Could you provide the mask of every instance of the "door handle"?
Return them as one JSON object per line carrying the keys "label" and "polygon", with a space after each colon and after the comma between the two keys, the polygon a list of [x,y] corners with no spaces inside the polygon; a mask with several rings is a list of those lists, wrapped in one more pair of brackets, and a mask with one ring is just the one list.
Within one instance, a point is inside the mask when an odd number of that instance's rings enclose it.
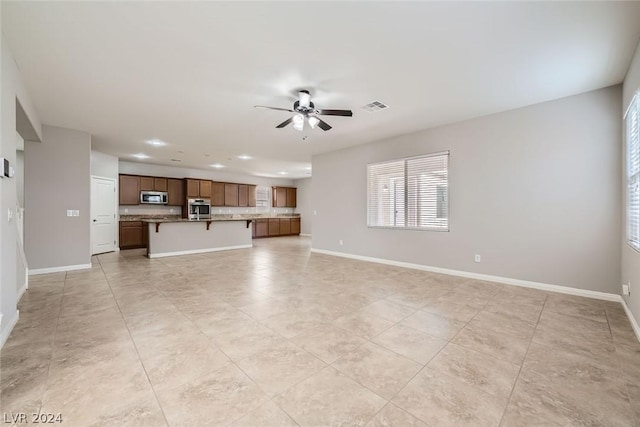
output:
{"label": "door handle", "polygon": [[97,222],[97,219],[93,219],[93,222]]}

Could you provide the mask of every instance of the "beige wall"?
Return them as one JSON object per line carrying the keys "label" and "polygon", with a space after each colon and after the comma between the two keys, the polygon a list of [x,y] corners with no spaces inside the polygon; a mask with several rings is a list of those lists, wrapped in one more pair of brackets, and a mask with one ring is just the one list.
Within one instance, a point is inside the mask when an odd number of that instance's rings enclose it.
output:
{"label": "beige wall", "polygon": [[[622,93],[620,85],[596,91],[372,143],[313,157],[312,191],[314,199],[313,248],[477,273],[618,294],[620,278],[621,186],[620,181],[621,168],[620,125]],[[366,165],[370,163],[450,149],[450,232],[434,232],[366,228]],[[474,263],[474,253],[482,256],[482,263]]]}
{"label": "beige wall", "polygon": [[92,150],[90,155],[91,159],[91,175],[93,176],[118,179],[119,167],[119,162],[117,157]]}
{"label": "beige wall", "polygon": [[313,211],[313,197],[311,193],[311,187],[312,178],[306,178],[294,181],[294,186],[297,187],[297,204],[295,212],[301,214],[301,234],[312,235]]}
{"label": "beige wall", "polygon": [[[632,286],[631,295],[623,297],[629,306],[636,320],[640,320],[640,253],[627,244],[626,227],[626,216],[623,221],[622,234],[622,261],[621,265],[622,283],[626,283],[631,282]],[[626,110],[634,95],[640,88],[640,43],[639,43],[624,82],[623,87],[623,99],[622,112]],[[622,176],[624,193],[626,198],[626,170],[623,167]],[[622,201],[622,208],[623,214],[626,214],[626,199]]]}
{"label": "beige wall", "polygon": [[[43,129],[43,142],[38,144],[29,142],[25,143],[25,251],[30,270],[86,265],[90,264],[90,160],[91,138],[89,133],[45,125]],[[66,217],[66,210],[80,210],[79,217]]]}
{"label": "beige wall", "polygon": [[[17,253],[16,248],[17,230],[15,222],[7,217],[10,210],[14,218],[17,199],[17,180],[13,178],[0,178],[0,244],[0,346],[4,343],[17,319]],[[0,41],[0,90],[0,155],[8,159],[12,165],[16,165],[17,100],[19,101],[24,113],[23,118],[27,118],[31,128],[35,131],[33,137],[39,137],[41,132],[41,126],[34,107],[24,86],[18,69],[11,53],[3,37]]]}

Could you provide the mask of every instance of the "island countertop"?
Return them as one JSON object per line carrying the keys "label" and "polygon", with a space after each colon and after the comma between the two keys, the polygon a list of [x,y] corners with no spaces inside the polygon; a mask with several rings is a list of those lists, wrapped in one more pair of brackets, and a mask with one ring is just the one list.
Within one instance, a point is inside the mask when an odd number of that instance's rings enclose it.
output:
{"label": "island countertop", "polygon": [[124,222],[135,221],[140,221],[150,223],[181,222],[196,222],[219,221],[242,221],[260,219],[300,218],[300,214],[279,214],[275,215],[271,214],[214,214],[210,218],[195,220],[197,219],[190,219],[175,215],[162,216],[160,215],[121,215],[119,220]]}

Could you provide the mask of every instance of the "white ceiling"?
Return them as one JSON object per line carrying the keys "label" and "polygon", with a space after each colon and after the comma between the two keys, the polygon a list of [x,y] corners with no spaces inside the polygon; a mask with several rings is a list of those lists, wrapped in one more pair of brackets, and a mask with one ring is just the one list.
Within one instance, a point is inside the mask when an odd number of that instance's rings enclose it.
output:
{"label": "white ceiling", "polygon": [[[311,155],[621,83],[640,35],[640,2],[605,2],[202,2],[2,2],[2,28],[43,123],[92,132],[95,149],[132,161],[132,154],[143,152],[152,157],[144,162],[202,168],[219,161],[228,170],[272,177],[285,170],[291,178],[308,176]],[[354,117],[325,117],[334,129],[297,132],[291,128],[274,129],[289,113],[252,108],[256,104],[290,108],[297,89],[308,88],[318,108],[352,108]],[[370,114],[359,107],[376,99],[390,105],[388,109]],[[169,145],[155,149],[143,141],[158,137]],[[253,156],[251,160],[236,159],[241,153]]]}

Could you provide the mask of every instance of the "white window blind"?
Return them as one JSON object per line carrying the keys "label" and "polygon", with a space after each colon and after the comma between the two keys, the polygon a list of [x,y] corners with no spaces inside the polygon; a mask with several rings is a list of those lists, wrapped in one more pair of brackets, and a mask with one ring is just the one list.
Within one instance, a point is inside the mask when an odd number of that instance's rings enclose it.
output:
{"label": "white window blind", "polygon": [[632,101],[626,116],[626,132],[627,184],[627,230],[628,244],[640,251],[640,99],[640,95],[636,95]]}
{"label": "white window blind", "polygon": [[368,203],[367,210],[369,227],[384,227],[414,229],[448,230],[448,163],[449,153],[445,152],[372,164],[367,165],[368,187]]}

